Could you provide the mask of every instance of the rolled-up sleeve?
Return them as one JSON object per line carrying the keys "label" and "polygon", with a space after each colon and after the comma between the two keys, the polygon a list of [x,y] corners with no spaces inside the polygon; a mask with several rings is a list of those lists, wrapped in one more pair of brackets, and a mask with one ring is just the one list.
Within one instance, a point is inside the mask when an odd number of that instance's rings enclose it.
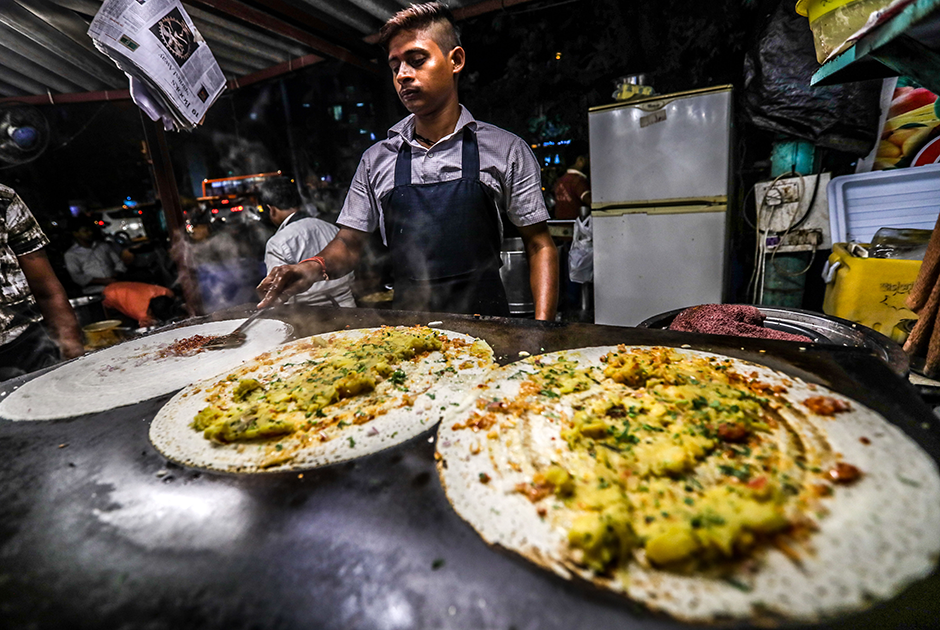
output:
{"label": "rolled-up sleeve", "polygon": [[541,188],[541,172],[536,158],[530,147],[517,137],[509,146],[503,193],[503,205],[510,220],[515,226],[527,226],[550,219]]}
{"label": "rolled-up sleeve", "polygon": [[356,172],[351,183],[341,212],[337,220],[339,225],[366,232],[372,232],[378,227],[380,215],[379,204],[369,178],[369,161],[367,152],[360,161]]}
{"label": "rolled-up sleeve", "polygon": [[8,233],[8,245],[16,257],[23,256],[38,250],[47,245],[49,241],[33,216],[19,195],[15,194],[7,209],[6,218]]}

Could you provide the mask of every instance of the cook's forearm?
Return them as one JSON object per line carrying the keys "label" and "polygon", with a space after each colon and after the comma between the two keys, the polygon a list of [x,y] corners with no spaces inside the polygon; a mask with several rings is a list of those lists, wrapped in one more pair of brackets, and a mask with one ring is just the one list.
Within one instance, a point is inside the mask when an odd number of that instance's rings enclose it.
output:
{"label": "cook's forearm", "polygon": [[346,275],[355,269],[360,259],[364,236],[350,232],[348,228],[343,228],[337,235],[322,251],[319,255],[326,263],[326,271],[330,278],[338,278]]}
{"label": "cook's forearm", "polygon": [[535,225],[519,227],[524,242],[530,271],[530,285],[535,304],[535,318],[541,320],[553,320],[556,314],[558,295],[558,259],[557,250],[544,221]]}
{"label": "cook's forearm", "polygon": [[542,248],[529,259],[530,269],[530,283],[535,305],[535,317],[539,320],[554,320],[557,308],[558,292],[558,265],[557,254],[554,248]]}
{"label": "cook's forearm", "polygon": [[63,292],[61,299],[53,298],[43,301],[37,300],[47,326],[50,335],[59,346],[62,357],[67,359],[79,356],[84,352],[81,332],[76,318]]}
{"label": "cook's forearm", "polygon": [[41,250],[18,258],[30,289],[42,314],[49,333],[59,346],[62,356],[66,359],[81,355],[83,351],[81,331],[64,289],[56,277],[44,253]]}

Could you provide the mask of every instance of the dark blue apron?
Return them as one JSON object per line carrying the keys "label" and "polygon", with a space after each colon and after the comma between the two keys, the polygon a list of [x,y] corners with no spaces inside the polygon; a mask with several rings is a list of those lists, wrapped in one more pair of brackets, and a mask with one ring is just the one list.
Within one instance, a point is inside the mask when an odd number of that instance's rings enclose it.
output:
{"label": "dark blue apron", "polygon": [[397,309],[509,316],[508,302],[499,274],[501,264],[498,210],[479,177],[479,153],[476,135],[465,127],[462,142],[462,177],[456,180],[426,184],[412,184],[411,179],[412,148],[407,141],[402,144],[396,162],[394,188],[382,197],[386,237],[390,251],[395,279],[393,305]]}

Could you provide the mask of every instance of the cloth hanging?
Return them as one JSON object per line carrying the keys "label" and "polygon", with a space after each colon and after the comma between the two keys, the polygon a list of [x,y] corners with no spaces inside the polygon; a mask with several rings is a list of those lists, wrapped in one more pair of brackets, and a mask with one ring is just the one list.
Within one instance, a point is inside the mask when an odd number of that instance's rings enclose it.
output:
{"label": "cloth hanging", "polygon": [[939,216],[926,251],[922,266],[906,301],[906,305],[918,315],[918,320],[904,346],[904,350],[911,355],[926,355],[924,374],[932,378],[940,373],[940,327],[936,326],[940,303],[940,232],[937,228],[940,224]]}

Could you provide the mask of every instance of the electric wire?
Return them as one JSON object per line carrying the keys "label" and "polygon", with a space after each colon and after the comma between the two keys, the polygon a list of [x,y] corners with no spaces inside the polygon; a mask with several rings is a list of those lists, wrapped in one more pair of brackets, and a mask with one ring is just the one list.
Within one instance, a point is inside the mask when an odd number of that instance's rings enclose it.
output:
{"label": "electric wire", "polygon": [[[806,188],[804,175],[793,170],[775,178],[765,192],[760,204],[756,206],[755,213],[756,225],[751,225],[756,229],[755,260],[754,269],[746,291],[751,294],[753,304],[762,304],[766,287],[765,280],[769,252],[769,261],[775,272],[786,277],[798,277],[805,274],[812,268],[820,243],[818,233],[813,243],[809,263],[799,272],[790,272],[780,267],[776,260],[776,256],[788,235],[805,222],[811,213],[818,194],[821,177],[817,173],[809,203],[801,215],[792,217],[783,231],[771,229],[775,211],[783,205],[783,196],[777,190],[778,183],[785,177],[796,176],[800,179],[797,208],[805,196]],[[768,198],[772,198],[776,192],[779,203],[771,205],[769,216],[765,216]],[[780,238],[772,248],[767,246],[767,238],[772,235]],[[762,224],[765,229],[761,229]]]}
{"label": "electric wire", "polygon": [[[762,282],[762,275],[764,266],[762,241],[766,240],[766,233],[762,234],[761,225],[761,219],[768,197],[780,180],[791,175],[791,173],[783,173],[775,178],[765,192],[760,204],[756,206],[755,214],[756,224],[753,226],[756,232],[755,241],[755,262],[754,269],[748,284],[746,293],[751,293],[752,299],[752,303],[757,304],[758,292],[762,295],[763,291],[761,286]],[[750,292],[753,286],[753,293]],[[768,219],[768,228],[770,223]]]}
{"label": "electric wire", "polygon": [[[774,270],[782,276],[794,278],[806,274],[812,266],[815,259],[816,252],[819,244],[817,240],[814,240],[810,260],[806,267],[798,272],[790,272],[781,268],[776,262],[775,259],[780,247],[790,233],[804,222],[810,214],[817,195],[819,182],[822,176],[817,175],[814,185],[814,190],[809,203],[802,215],[797,221],[791,221],[787,228],[782,234],[771,255],[770,263]],[[798,209],[805,192],[805,181],[802,175],[798,174],[800,177],[800,192],[797,203]]]}

